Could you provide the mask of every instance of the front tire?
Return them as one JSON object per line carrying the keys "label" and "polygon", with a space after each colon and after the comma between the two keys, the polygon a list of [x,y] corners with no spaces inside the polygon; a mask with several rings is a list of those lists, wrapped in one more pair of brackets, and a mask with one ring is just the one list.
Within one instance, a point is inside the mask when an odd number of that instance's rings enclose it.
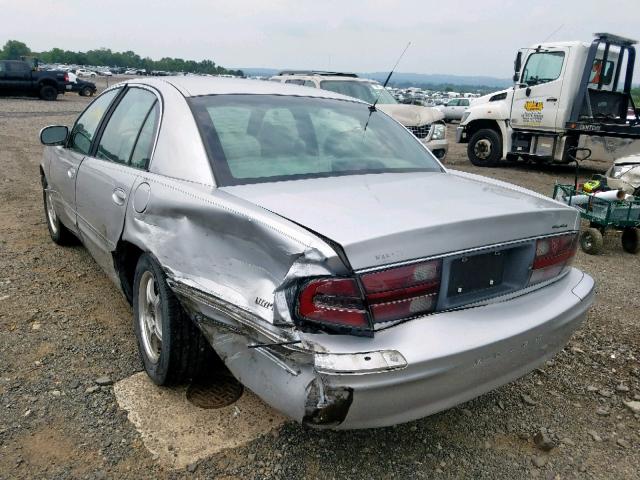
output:
{"label": "front tire", "polygon": [[135,271],[133,293],[134,327],[140,353],[146,372],[153,382],[158,385],[167,385],[184,383],[202,374],[208,365],[211,369],[215,364],[215,358],[210,346],[202,334],[183,309],[178,300],[166,283],[166,277],[162,269],[150,255],[144,253],[138,261]]}
{"label": "front tire", "polygon": [[52,194],[47,187],[46,179],[43,179],[43,200],[46,222],[50,236],[53,242],[61,246],[68,246],[77,243],[77,239],[74,235],[60,220],[55,209],[52,199]]}
{"label": "front tire", "polygon": [[467,151],[468,157],[473,165],[481,167],[493,167],[499,164],[502,157],[502,144],[500,136],[495,130],[489,129],[482,129],[473,134],[469,141]]}
{"label": "front tire", "polygon": [[602,233],[596,228],[590,227],[580,234],[580,245],[583,251],[588,254],[595,255],[599,254],[602,251],[604,242]]}
{"label": "front tire", "polygon": [[55,101],[57,98],[58,93],[55,87],[54,87],[50,85],[43,85],[40,89],[39,94],[41,99],[48,101]]}

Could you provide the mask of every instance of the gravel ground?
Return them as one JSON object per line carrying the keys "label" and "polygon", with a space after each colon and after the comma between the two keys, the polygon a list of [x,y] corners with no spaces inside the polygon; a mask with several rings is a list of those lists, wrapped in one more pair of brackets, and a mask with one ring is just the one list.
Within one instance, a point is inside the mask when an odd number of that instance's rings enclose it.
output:
{"label": "gravel ground", "polygon": [[[595,257],[579,252],[575,264],[595,277],[598,283],[597,299],[585,323],[555,360],[514,383],[458,407],[421,420],[391,428],[350,432],[314,431],[292,423],[241,448],[225,451],[178,471],[164,470],[144,447],[137,432],[116,403],[111,383],[142,370],[133,334],[130,307],[82,247],[60,248],[50,241],[44,221],[37,163],[43,151],[36,134],[44,125],[71,122],[90,100],[70,93],[55,102],[8,98],[0,99],[0,388],[0,479],[27,478],[364,478],[638,478],[640,470],[640,416],[622,402],[640,399],[639,257],[623,252],[617,232],[606,236],[604,253]],[[454,144],[445,163],[449,166],[506,180],[549,195],[555,180],[571,182],[571,168],[513,166],[508,168],[478,169],[468,163],[463,146]],[[587,174],[605,167],[589,164]]]}

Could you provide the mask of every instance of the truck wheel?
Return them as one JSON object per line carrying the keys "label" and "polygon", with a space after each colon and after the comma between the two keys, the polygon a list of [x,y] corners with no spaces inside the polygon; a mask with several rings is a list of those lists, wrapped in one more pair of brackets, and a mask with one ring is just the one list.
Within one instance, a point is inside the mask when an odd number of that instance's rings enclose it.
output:
{"label": "truck wheel", "polygon": [[583,251],[588,254],[595,255],[601,252],[603,248],[603,237],[601,232],[596,228],[591,227],[582,232],[580,236],[580,245]]}
{"label": "truck wheel", "polygon": [[623,230],[622,238],[621,239],[623,248],[626,252],[634,254],[638,253],[640,250],[640,229],[632,227],[628,227]]}
{"label": "truck wheel", "polygon": [[41,99],[49,101],[53,101],[56,100],[58,94],[56,88],[50,85],[43,85],[40,89],[40,90],[39,94]]}
{"label": "truck wheel", "polygon": [[135,272],[133,290],[134,328],[138,343],[139,350],[146,371],[152,381],[158,385],[167,385],[187,382],[204,372],[205,367],[215,368],[216,362],[212,349],[203,335],[186,313],[167,284],[164,272],[155,260],[148,254],[143,254],[138,261]]}
{"label": "truck wheel", "polygon": [[91,96],[92,92],[92,90],[90,87],[86,86],[81,89],[79,93],[82,96]]}
{"label": "truck wheel", "polygon": [[473,165],[483,167],[492,167],[497,165],[502,157],[502,143],[499,135],[495,130],[489,129],[482,129],[473,134],[469,142],[467,150],[468,157]]}

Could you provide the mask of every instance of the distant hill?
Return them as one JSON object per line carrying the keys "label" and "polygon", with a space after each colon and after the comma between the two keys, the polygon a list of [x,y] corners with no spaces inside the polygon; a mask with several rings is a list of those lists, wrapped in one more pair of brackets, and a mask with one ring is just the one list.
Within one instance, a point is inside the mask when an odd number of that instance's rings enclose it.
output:
{"label": "distant hill", "polygon": [[[513,84],[512,80],[486,76],[470,76],[439,74],[425,74],[396,72],[392,77],[390,84],[397,86],[443,85],[462,86],[481,86],[499,89],[505,88]],[[284,69],[257,68],[241,68],[245,74],[253,76],[271,76]],[[383,82],[388,74],[388,72],[356,72],[360,76],[367,78],[371,78]]]}

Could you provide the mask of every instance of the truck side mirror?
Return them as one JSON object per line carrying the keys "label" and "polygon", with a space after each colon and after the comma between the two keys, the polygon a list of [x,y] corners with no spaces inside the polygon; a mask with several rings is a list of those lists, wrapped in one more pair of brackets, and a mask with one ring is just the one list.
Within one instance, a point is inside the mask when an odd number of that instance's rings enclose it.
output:
{"label": "truck side mirror", "polygon": [[62,145],[66,142],[69,132],[68,127],[55,125],[53,126],[48,126],[44,128],[40,131],[40,139],[42,144],[50,146],[57,145]]}
{"label": "truck side mirror", "polygon": [[521,68],[522,58],[522,52],[518,51],[516,58],[514,62],[514,72],[513,81],[515,82],[518,80]]}

